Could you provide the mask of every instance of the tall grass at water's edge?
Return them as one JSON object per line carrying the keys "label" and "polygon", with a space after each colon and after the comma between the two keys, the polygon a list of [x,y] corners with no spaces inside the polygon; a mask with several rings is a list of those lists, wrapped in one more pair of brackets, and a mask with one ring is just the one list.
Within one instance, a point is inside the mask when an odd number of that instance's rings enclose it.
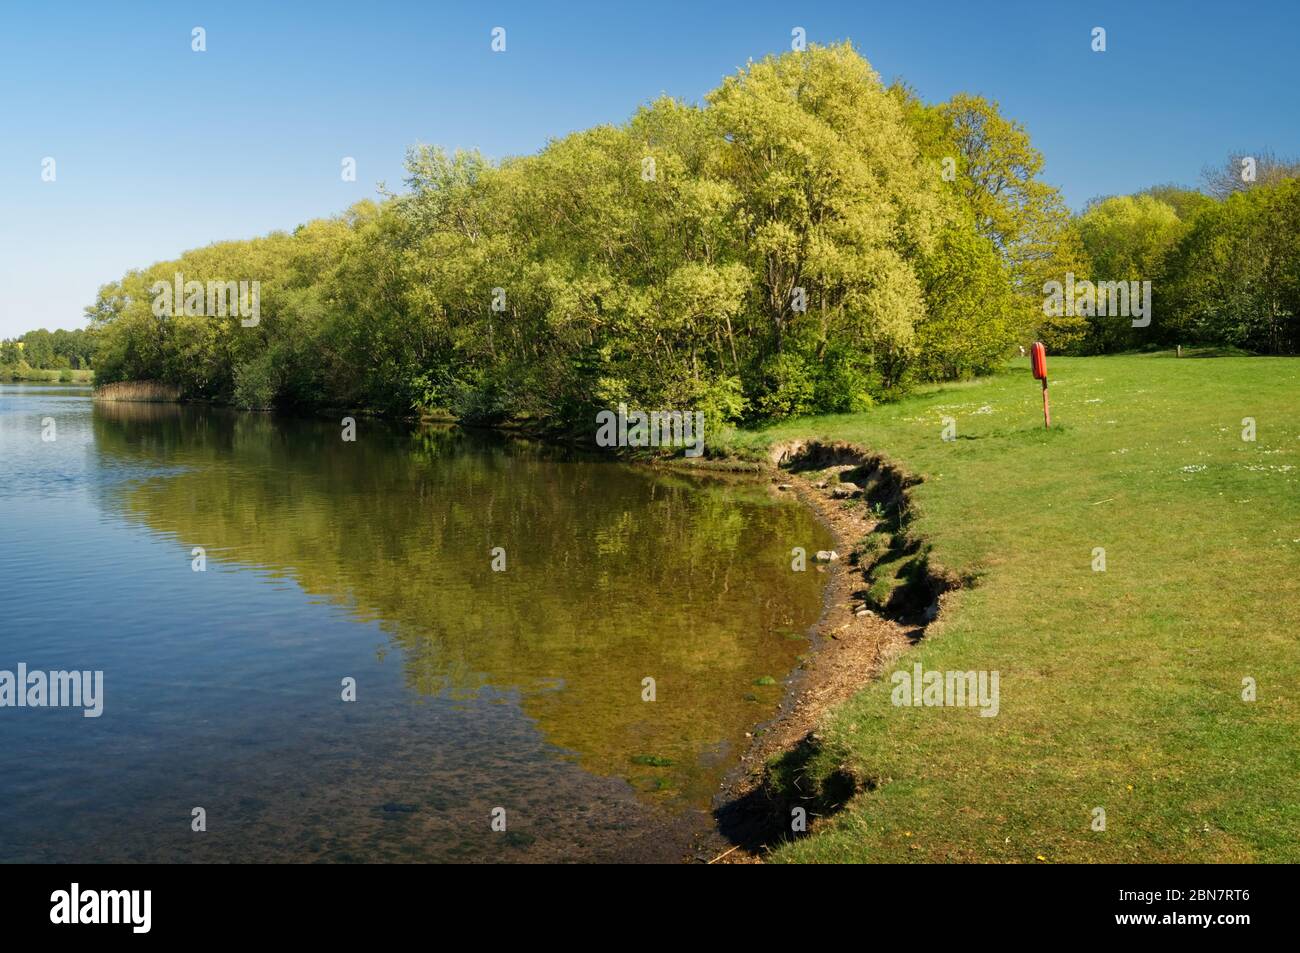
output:
{"label": "tall grass at water's edge", "polygon": [[94,397],[97,401],[168,402],[177,402],[180,398],[180,389],[174,386],[151,381],[124,381],[105,385],[95,390]]}

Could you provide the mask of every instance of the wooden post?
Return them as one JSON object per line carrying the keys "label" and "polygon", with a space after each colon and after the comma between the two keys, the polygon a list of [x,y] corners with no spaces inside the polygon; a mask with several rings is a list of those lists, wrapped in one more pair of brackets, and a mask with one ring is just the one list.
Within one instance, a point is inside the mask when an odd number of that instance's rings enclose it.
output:
{"label": "wooden post", "polygon": [[1042,381],[1043,410],[1044,416],[1044,423],[1045,429],[1050,429],[1050,411],[1048,389],[1048,382],[1045,377]]}

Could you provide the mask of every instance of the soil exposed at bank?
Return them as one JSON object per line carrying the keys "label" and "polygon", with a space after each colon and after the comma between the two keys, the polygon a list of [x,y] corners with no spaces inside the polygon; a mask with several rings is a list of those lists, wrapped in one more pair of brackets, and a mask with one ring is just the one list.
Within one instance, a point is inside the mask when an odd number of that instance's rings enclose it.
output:
{"label": "soil exposed at bank", "polygon": [[802,792],[775,778],[771,765],[778,760],[797,763],[817,750],[821,741],[816,730],[828,711],[853,696],[924,635],[926,626],[938,615],[943,593],[962,583],[930,568],[923,544],[909,535],[910,507],[909,488],[919,482],[882,457],[851,445],[799,441],[775,446],[768,454],[773,492],[793,494],[812,509],[836,539],[835,559],[819,563],[808,553],[808,570],[828,573],[822,615],[812,631],[813,645],[806,662],[789,677],[785,699],[775,718],[755,728],[749,748],[723,782],[714,802],[715,827],[699,836],[686,860],[693,862],[758,863],[772,846],[791,837],[791,807],[805,806],[809,830],[870,784],[844,769],[828,790]]}

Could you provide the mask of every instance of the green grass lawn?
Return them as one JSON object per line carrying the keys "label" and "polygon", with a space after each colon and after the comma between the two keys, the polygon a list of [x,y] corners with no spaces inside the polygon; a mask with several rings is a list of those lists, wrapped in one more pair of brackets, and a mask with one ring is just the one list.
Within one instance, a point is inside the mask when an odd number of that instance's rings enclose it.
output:
{"label": "green grass lawn", "polygon": [[[1300,359],[1154,355],[1050,359],[1053,430],[1042,427],[1040,390],[1023,360],[997,377],[935,388],[866,413],[795,421],[738,440],[755,445],[799,436],[847,440],[881,452],[925,481],[912,490],[916,516],[909,530],[929,542],[931,563],[976,579],[975,586],[951,593],[926,638],[825,721],[826,746],[809,767],[814,779],[843,765],[878,786],[773,855],[777,861],[1207,862],[1300,860]],[[927,669],[1000,672],[1000,713],[981,718],[977,708],[895,707],[889,675],[919,662]],[[942,417],[956,419],[957,440],[941,441]],[[1094,547],[1105,547],[1106,570],[1093,571]],[[1243,679],[1256,682],[1257,701],[1243,701]],[[1257,423],[1254,443],[1241,437],[1246,416]],[[1096,807],[1105,809],[1106,830],[1091,829]]]}
{"label": "green grass lawn", "polygon": [[86,384],[93,383],[93,371],[89,369],[37,369],[22,365],[0,365],[0,382],[14,381],[56,383],[77,383]]}

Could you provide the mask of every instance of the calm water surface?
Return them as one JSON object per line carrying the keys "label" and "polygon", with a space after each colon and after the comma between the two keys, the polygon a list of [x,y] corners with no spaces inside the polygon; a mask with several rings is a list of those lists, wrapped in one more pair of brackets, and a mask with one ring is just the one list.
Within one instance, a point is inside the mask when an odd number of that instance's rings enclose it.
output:
{"label": "calm water surface", "polygon": [[[95,720],[74,709],[0,708],[0,861],[367,861],[675,859],[753,725],[775,713],[783,688],[754,683],[792,671],[821,608],[821,575],[790,572],[790,547],[830,548],[830,537],[808,512],[757,483],[660,473],[454,429],[410,429],[359,419],[356,443],[343,442],[338,424],[170,405],[93,404],[85,388],[0,384],[0,670],[103,670],[105,711]],[[207,832],[191,831],[192,808],[206,810]],[[492,572],[492,548],[505,548],[506,572]],[[496,807],[506,808],[506,833],[490,829]],[[195,546],[206,549],[206,572],[191,570]],[[339,697],[348,677],[356,679],[356,702]],[[657,701],[641,701],[646,677],[654,678]],[[44,418],[54,419],[55,440],[41,440]]]}

